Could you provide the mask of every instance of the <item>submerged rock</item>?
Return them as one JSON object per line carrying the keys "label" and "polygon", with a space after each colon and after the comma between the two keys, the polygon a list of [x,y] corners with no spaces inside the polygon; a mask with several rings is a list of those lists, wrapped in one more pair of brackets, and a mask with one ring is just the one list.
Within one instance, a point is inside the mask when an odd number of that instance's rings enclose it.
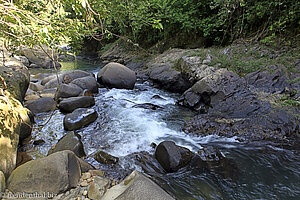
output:
{"label": "submerged rock", "polygon": [[56,143],[54,147],[49,150],[48,155],[50,155],[56,152],[66,150],[70,150],[74,152],[79,158],[82,157],[86,156],[85,152],[84,151],[84,147],[81,141],[81,136],[78,134],[71,131],[65,135]]}
{"label": "submerged rock", "polygon": [[135,72],[131,70],[123,65],[118,63],[111,62],[103,67],[98,73],[97,77],[97,81],[101,84],[105,85],[105,86],[110,88],[127,89],[133,89],[136,81],[136,77]]}
{"label": "submerged rock", "polygon": [[73,112],[75,109],[80,108],[87,108],[92,106],[96,104],[95,103],[94,97],[88,96],[82,96],[78,97],[73,97],[65,99],[60,102],[59,107],[60,111],[65,112]]}
{"label": "submerged rock", "polygon": [[7,182],[8,188],[11,192],[15,193],[19,192],[32,193],[36,192],[40,194],[44,192],[48,192],[58,194],[67,190],[71,188],[76,187],[79,181],[81,173],[79,163],[75,154],[71,151],[68,150],[55,153],[47,157],[31,161],[24,164],[15,169],[10,176]]}
{"label": "submerged rock", "polygon": [[118,162],[119,158],[117,157],[115,157],[103,151],[99,151],[95,154],[94,159],[97,161],[102,164],[116,164]]}
{"label": "submerged rock", "polygon": [[66,115],[63,122],[65,130],[75,130],[87,125],[91,123],[96,120],[98,116],[97,112],[93,109],[82,108],[78,108],[71,113]]}
{"label": "submerged rock", "polygon": [[165,109],[162,107],[154,104],[148,103],[145,103],[141,104],[137,104],[131,107],[134,108],[140,108],[154,110],[161,109]]}
{"label": "submerged rock", "polygon": [[187,148],[176,145],[173,141],[164,141],[159,144],[156,149],[155,153],[155,157],[161,165],[165,170],[167,172],[175,172],[189,163],[193,155],[193,153],[188,149]]}
{"label": "submerged rock", "polygon": [[167,193],[165,191],[152,181],[141,173],[136,171],[133,171],[129,176],[124,179],[121,183],[109,189],[108,190],[101,199],[104,200],[109,200],[113,199],[118,200],[144,200],[149,199],[170,200],[174,200],[174,198]]}

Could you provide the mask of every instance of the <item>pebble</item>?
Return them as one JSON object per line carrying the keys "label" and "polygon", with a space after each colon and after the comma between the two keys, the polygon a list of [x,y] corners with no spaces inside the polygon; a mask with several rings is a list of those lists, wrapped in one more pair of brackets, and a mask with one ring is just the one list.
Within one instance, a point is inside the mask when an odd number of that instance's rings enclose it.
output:
{"label": "pebble", "polygon": [[88,191],[85,190],[83,193],[84,196],[86,196],[88,192]]}
{"label": "pebble", "polygon": [[92,182],[92,178],[88,178],[87,181],[88,183]]}
{"label": "pebble", "polygon": [[82,177],[83,180],[91,178],[91,173],[87,172],[83,174]]}
{"label": "pebble", "polygon": [[85,187],[89,185],[87,181],[85,179],[83,182],[82,181],[80,185],[83,187]]}

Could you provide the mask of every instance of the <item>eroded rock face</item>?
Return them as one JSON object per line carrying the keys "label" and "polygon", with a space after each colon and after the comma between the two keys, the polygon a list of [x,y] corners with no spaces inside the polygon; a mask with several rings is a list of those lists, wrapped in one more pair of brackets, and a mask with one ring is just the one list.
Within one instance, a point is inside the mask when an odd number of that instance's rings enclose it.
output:
{"label": "eroded rock face", "polygon": [[188,149],[177,145],[172,141],[164,141],[159,144],[156,149],[155,153],[155,157],[166,171],[167,172],[175,172],[189,163],[193,155],[193,153]]}
{"label": "eroded rock face", "polygon": [[58,194],[67,190],[71,188],[76,187],[79,181],[81,175],[80,166],[76,156],[72,151],[62,151],[53,154],[44,158],[39,159],[31,161],[24,164],[15,169],[10,176],[7,182],[8,188],[12,193],[21,192],[32,193],[36,192],[41,194],[44,192],[49,192],[54,194]]}
{"label": "eroded rock face", "polygon": [[97,112],[93,109],[83,108],[78,108],[71,113],[66,115],[63,122],[65,130],[75,130],[87,125],[91,123],[96,120],[98,116]]}
{"label": "eroded rock face", "polygon": [[134,71],[133,71],[121,64],[112,62],[103,67],[98,73],[97,77],[97,81],[101,84],[105,85],[105,86],[110,88],[127,89],[133,89],[136,81],[136,76]]}

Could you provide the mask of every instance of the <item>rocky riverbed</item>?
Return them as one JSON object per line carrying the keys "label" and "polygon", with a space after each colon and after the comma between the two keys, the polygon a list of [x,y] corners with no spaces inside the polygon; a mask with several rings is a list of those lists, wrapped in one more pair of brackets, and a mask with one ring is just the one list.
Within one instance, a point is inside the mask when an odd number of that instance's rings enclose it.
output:
{"label": "rocky riverbed", "polygon": [[[212,141],[234,141],[230,146],[240,144],[253,146],[260,145],[269,145],[273,148],[291,149],[294,154],[299,150],[299,95],[300,91],[299,80],[299,62],[295,59],[292,71],[281,65],[268,65],[248,74],[238,74],[224,67],[214,51],[173,49],[151,59],[134,59],[121,50],[114,48],[101,58],[110,63],[93,73],[89,71],[75,70],[63,71],[57,75],[41,73],[30,78],[25,65],[33,67],[34,59],[7,58],[6,65],[1,66],[1,76],[9,87],[3,86],[4,96],[9,92],[28,109],[26,115],[14,125],[9,137],[14,143],[9,154],[4,157],[9,164],[1,168],[7,180],[5,186],[2,180],[0,187],[3,192],[7,188],[6,195],[20,192],[41,194],[45,192],[57,195],[54,199],[148,199],[182,199],[185,193],[182,184],[174,183],[174,177],[195,172],[199,175],[208,173],[216,175],[218,182],[229,180],[232,184],[240,181],[239,175],[245,173],[236,159],[223,153],[227,151],[221,144],[215,145],[207,139],[213,137],[220,138]],[[60,128],[54,135],[56,144],[48,149],[47,155],[35,156],[35,161],[26,151],[49,142],[41,137],[31,141],[32,123],[45,115],[54,118],[56,124],[47,123]],[[220,199],[228,197],[228,184],[224,194],[215,188],[214,192],[204,188],[208,185],[203,184],[198,195],[196,189],[187,189],[189,198]],[[299,163],[296,155],[291,157],[294,162],[288,173],[299,173],[296,169]],[[168,121],[175,109],[183,109],[173,122]],[[156,87],[179,94],[167,95],[151,88]],[[221,51],[229,58],[234,56],[233,50],[229,48]],[[117,118],[107,122],[104,117],[112,111]],[[39,126],[47,121],[36,121],[35,128],[42,130],[45,126]],[[254,49],[257,52],[276,57],[272,52]],[[184,114],[184,107],[189,109],[187,119],[180,119]],[[104,136],[100,140],[94,130],[103,131]],[[117,129],[120,133],[118,137],[109,134]],[[147,174],[146,176],[136,171],[129,175],[136,168]],[[148,121],[149,125],[129,120]],[[293,192],[297,190],[297,185],[289,187]],[[196,181],[189,175],[193,184],[201,184]],[[121,140],[127,141],[123,136],[131,138],[126,144]],[[126,165],[124,160],[132,160],[130,165]],[[43,64],[38,64],[45,67],[56,64]],[[11,76],[7,76],[7,72],[12,72]],[[105,123],[112,127],[105,128]],[[298,195],[291,192],[291,197]],[[144,113],[150,117],[143,118]],[[94,144],[101,141],[105,144]],[[137,125],[133,131],[132,125]],[[98,150],[100,145],[104,150]],[[166,124],[160,120],[167,120]],[[153,197],[153,190],[157,196]],[[134,136],[122,135],[124,133]]]}

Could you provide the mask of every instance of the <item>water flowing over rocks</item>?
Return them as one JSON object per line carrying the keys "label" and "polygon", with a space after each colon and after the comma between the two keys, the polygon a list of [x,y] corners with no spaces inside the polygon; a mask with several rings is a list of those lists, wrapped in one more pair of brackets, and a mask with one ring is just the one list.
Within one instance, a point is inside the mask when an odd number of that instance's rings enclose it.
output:
{"label": "water flowing over rocks", "polygon": [[7,182],[8,188],[13,193],[19,192],[23,192],[32,193],[36,192],[40,193],[47,192],[58,194],[76,186],[79,181],[81,173],[80,166],[76,156],[73,152],[69,151],[61,151],[40,159],[30,161],[20,166],[13,171],[9,178]]}
{"label": "water flowing over rocks", "polygon": [[128,89],[133,89],[136,81],[136,76],[134,71],[133,71],[121,64],[112,62],[106,65],[99,71],[97,76],[97,80],[99,83],[104,85],[109,88]]}

